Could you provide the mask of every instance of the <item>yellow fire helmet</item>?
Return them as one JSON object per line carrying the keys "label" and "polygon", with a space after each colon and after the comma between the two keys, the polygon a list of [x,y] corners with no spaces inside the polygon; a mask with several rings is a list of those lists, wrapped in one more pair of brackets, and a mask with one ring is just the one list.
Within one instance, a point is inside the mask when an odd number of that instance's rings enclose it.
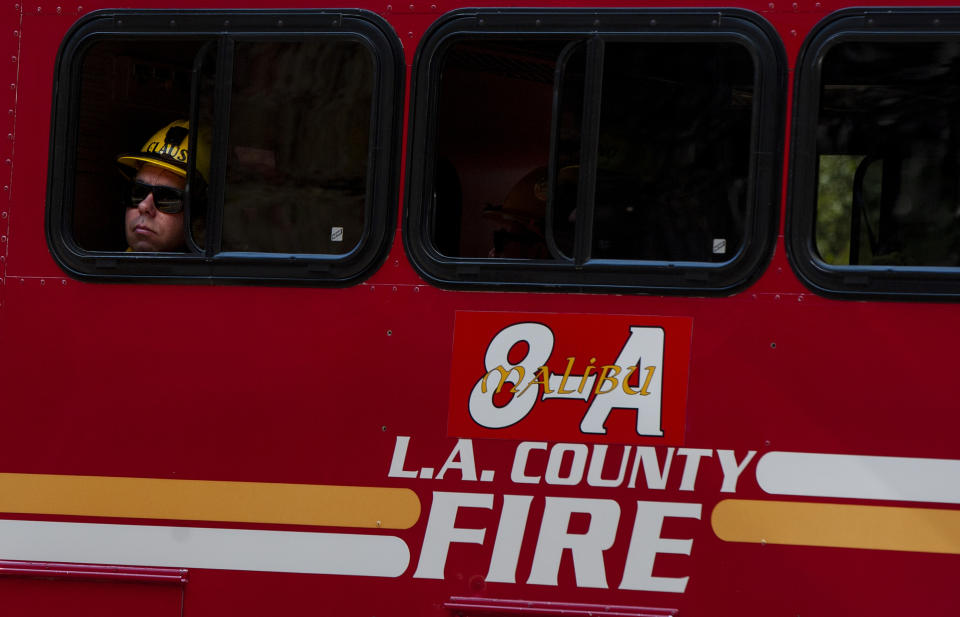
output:
{"label": "yellow fire helmet", "polygon": [[[139,152],[124,154],[117,157],[117,163],[137,171],[143,164],[149,164],[168,170],[186,178],[189,160],[192,150],[189,143],[189,122],[185,120],[177,120],[167,125],[154,134],[142,147]],[[208,180],[210,164],[210,134],[206,126],[199,129],[196,168],[204,181]]]}

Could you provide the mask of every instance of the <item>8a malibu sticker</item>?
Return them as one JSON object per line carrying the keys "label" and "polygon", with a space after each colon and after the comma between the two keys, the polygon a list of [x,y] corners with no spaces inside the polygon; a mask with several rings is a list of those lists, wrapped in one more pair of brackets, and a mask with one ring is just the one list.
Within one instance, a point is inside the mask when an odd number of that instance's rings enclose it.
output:
{"label": "8a malibu sticker", "polygon": [[552,314],[528,314],[485,312],[457,312],[455,323],[449,418],[449,432],[452,436],[671,445],[683,443],[689,356],[692,319],[679,317],[644,317],[620,315]]}

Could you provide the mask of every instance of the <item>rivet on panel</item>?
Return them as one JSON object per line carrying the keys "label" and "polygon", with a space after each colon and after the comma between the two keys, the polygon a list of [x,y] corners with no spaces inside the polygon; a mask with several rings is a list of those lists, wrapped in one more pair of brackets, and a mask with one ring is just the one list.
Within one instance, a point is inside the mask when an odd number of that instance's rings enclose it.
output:
{"label": "rivet on panel", "polygon": [[40,280],[40,285],[43,286],[45,286],[45,280],[43,279]]}
{"label": "rivet on panel", "polygon": [[[798,34],[796,30],[794,29],[793,28],[790,32],[791,36],[796,37]],[[780,271],[779,269],[778,271]]]}
{"label": "rivet on panel", "polygon": [[11,83],[10,86],[10,90],[14,90],[16,89],[16,85],[15,83]]}
{"label": "rivet on panel", "polygon": [[[4,212],[0,213],[0,218],[5,219],[7,218],[8,214],[5,210]],[[7,190],[9,188],[5,186],[3,190]]]}
{"label": "rivet on panel", "polygon": [[15,56],[11,56],[11,62],[16,63],[17,61],[17,56],[13,55]]}
{"label": "rivet on panel", "polygon": [[775,8],[775,4],[772,2],[771,1],[768,5],[768,8],[772,10]]}
{"label": "rivet on panel", "polygon": [[393,9],[392,5],[389,5],[389,3],[386,7],[386,12],[391,12]]}
{"label": "rivet on panel", "polygon": [[410,11],[413,11],[415,9],[415,5],[414,4],[410,4],[408,8],[409,8]]}
{"label": "rivet on panel", "polygon": [[62,13],[62,8],[61,6],[57,6],[56,8],[56,12],[58,15]]}
{"label": "rivet on panel", "polygon": [[16,38],[20,37],[19,36],[19,32],[18,30],[14,30],[13,32],[13,36]]}
{"label": "rivet on panel", "polygon": [[397,287],[395,286],[393,286],[392,291],[395,292],[397,291]]}
{"label": "rivet on panel", "polygon": [[66,287],[67,283],[66,279],[61,279],[61,285]]}
{"label": "rivet on panel", "polygon": [[[6,185],[3,188],[4,193],[9,191],[9,187],[10,186]],[[6,216],[4,212],[4,214],[4,219]]]}
{"label": "rivet on panel", "polygon": [[408,31],[408,38],[413,38],[414,34],[411,30],[409,33]]}
{"label": "rivet on panel", "polygon": [[392,330],[387,330],[386,333],[387,336],[392,336]]}
{"label": "rivet on panel", "polygon": [[38,6],[36,8],[36,12],[37,14],[41,14],[42,12],[42,7]]}

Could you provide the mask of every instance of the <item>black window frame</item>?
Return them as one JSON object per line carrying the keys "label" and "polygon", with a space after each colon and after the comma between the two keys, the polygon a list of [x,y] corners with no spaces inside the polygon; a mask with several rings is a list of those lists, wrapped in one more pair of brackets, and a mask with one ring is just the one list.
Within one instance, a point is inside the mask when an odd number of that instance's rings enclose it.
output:
{"label": "black window frame", "polygon": [[[416,53],[411,80],[412,99],[407,160],[422,163],[407,166],[403,243],[416,270],[432,284],[449,289],[520,289],[546,291],[726,295],[738,292],[759,278],[771,258],[776,242],[779,213],[787,76],[785,47],[773,27],[757,13],[740,9],[707,10],[701,9],[599,9],[465,9],[449,13],[426,33]],[[434,161],[439,67],[444,49],[458,37],[526,37],[570,37],[638,41],[736,42],[743,45],[755,62],[755,95],[758,102],[753,108],[750,171],[743,245],[737,256],[723,263],[587,259],[584,264],[495,258],[452,257],[441,254],[431,241],[433,171],[429,162]],[[555,160],[551,160],[551,180],[555,175]]]}
{"label": "black window frame", "polygon": [[[260,282],[334,286],[357,284],[374,272],[384,262],[394,239],[397,214],[405,67],[401,42],[389,23],[371,11],[355,9],[324,10],[105,10],[93,12],[76,23],[64,38],[57,56],[54,78],[45,226],[48,245],[56,261],[69,275],[82,280],[103,281],[202,283]],[[316,254],[273,252],[140,253],[88,250],[77,245],[72,232],[73,201],[82,64],[86,49],[100,41],[135,41],[139,38],[214,41],[221,59],[232,55],[224,41],[300,41],[319,36],[360,42],[370,51],[374,77],[365,197],[364,230],[356,247],[343,254]],[[216,226],[223,206],[225,158],[230,93],[221,92],[232,77],[218,75],[215,98],[217,107],[212,132],[209,217]],[[191,143],[196,143],[197,122],[191,122]],[[191,114],[196,117],[196,92],[192,94]],[[216,242],[221,229],[210,230]]]}
{"label": "black window frame", "polygon": [[838,265],[826,263],[819,255],[816,245],[816,218],[818,183],[817,131],[819,120],[821,70],[824,57],[836,45],[847,42],[909,42],[960,41],[960,10],[945,8],[882,7],[849,9],[835,12],[824,19],[809,34],[801,49],[796,67],[792,121],[785,239],[788,259],[797,276],[815,293],[832,298],[862,300],[960,300],[960,267],[869,265]]}

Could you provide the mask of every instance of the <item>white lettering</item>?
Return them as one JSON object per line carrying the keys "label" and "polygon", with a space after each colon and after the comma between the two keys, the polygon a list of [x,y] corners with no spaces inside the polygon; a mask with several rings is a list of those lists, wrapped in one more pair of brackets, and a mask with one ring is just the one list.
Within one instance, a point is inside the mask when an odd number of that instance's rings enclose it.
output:
{"label": "white lettering", "polygon": [[416,470],[407,470],[403,469],[410,437],[409,436],[397,436],[388,476],[389,477],[416,478],[417,474]]}
{"label": "white lettering", "polygon": [[[623,387],[614,387],[595,396],[581,422],[580,428],[583,433],[594,434],[606,434],[605,424],[611,412],[615,409],[628,409],[636,412],[636,430],[638,435],[655,436],[662,436],[661,419],[662,377],[664,338],[664,331],[660,328],[630,326],[630,336],[613,364],[624,369],[631,366],[636,366],[643,392],[629,393]],[[643,375],[647,366],[651,367],[652,372],[648,383]],[[620,377],[626,380],[626,374]]]}
{"label": "white lettering", "polygon": [[531,450],[547,450],[547,442],[521,442],[517,448],[511,473],[511,480],[516,483],[538,484],[541,478],[540,476],[530,476],[526,475],[527,459]]}
{"label": "white lettering", "polygon": [[[485,354],[484,363],[487,374],[476,383],[471,393],[468,405],[470,415],[477,424],[486,428],[496,429],[508,427],[520,421],[530,412],[540,395],[540,387],[528,387],[537,376],[538,369],[545,365],[553,350],[554,335],[546,325],[532,322],[525,322],[512,325],[499,332],[491,341]],[[502,408],[494,405],[494,396],[499,390],[506,389],[507,379],[511,379],[516,392]],[[519,364],[508,363],[508,355],[511,349],[520,342],[528,343],[528,352]]]}
{"label": "white lettering", "polygon": [[454,542],[480,544],[484,542],[485,528],[475,529],[456,528],[455,522],[459,508],[463,507],[484,508],[490,509],[493,505],[493,494],[485,494],[443,492],[434,492],[432,505],[425,533],[417,569],[413,576],[419,578],[442,579],[450,544]]}
{"label": "white lettering", "polygon": [[530,507],[533,497],[520,495],[505,495],[503,508],[500,519],[488,573],[486,577],[486,582],[496,582],[515,583],[517,566],[522,546],[522,542]]}
{"label": "white lettering", "polygon": [[635,488],[638,469],[642,462],[647,487],[653,489],[665,489],[675,449],[672,447],[668,448],[662,470],[661,470],[655,448],[648,446],[638,447],[636,456],[628,485],[629,488]]}
{"label": "white lettering", "polygon": [[756,451],[749,451],[741,463],[737,463],[734,451],[730,450],[717,450],[718,456],[723,473],[723,481],[720,490],[722,492],[735,492],[737,483],[739,477],[756,454]]}
{"label": "white lettering", "polygon": [[696,478],[698,474],[699,465],[701,457],[712,457],[712,450],[706,449],[680,448],[677,455],[685,456],[686,460],[680,486],[680,490],[689,491],[693,491],[695,487]]}
{"label": "white lettering", "polygon": [[470,439],[459,439],[453,450],[436,476],[437,479],[443,479],[446,472],[450,469],[459,469],[463,480],[470,481],[476,481],[477,477],[475,461],[472,442]]}
{"label": "white lettering", "polygon": [[590,486],[607,487],[615,487],[621,485],[625,477],[628,461],[632,446],[624,446],[624,450],[622,455],[619,473],[616,479],[606,479],[602,477],[603,469],[606,457],[608,446],[603,444],[594,445],[587,477],[587,482]]}
{"label": "white lettering", "polygon": [[[571,550],[577,587],[607,588],[603,552],[613,545],[620,517],[620,507],[616,501],[610,500],[547,497],[539,536],[528,583],[557,586],[561,558],[565,550]],[[575,512],[589,514],[590,522],[587,531],[581,534],[568,533],[571,515]]]}
{"label": "white lettering", "polygon": [[[576,485],[582,480],[589,450],[585,444],[566,444],[562,443],[556,445],[551,449],[545,476],[546,483],[554,485]],[[569,471],[567,476],[561,478],[560,474],[564,456],[568,452],[572,453],[573,457]]]}
{"label": "white lettering", "polygon": [[638,501],[636,516],[620,589],[684,593],[689,577],[674,578],[653,576],[654,561],[658,553],[680,554],[689,556],[692,548],[692,539],[672,539],[660,537],[663,521],[667,517],[676,517],[700,519],[702,506],[698,504]]}

